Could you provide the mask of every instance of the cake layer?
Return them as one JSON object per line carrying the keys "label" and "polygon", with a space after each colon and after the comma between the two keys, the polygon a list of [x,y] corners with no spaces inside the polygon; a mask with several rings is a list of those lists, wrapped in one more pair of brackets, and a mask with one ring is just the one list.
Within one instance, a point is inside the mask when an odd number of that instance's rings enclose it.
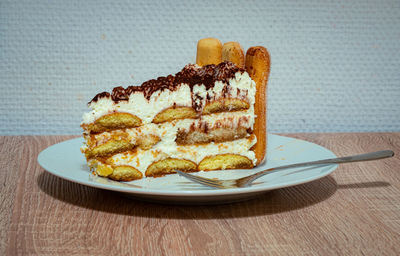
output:
{"label": "cake layer", "polygon": [[84,114],[81,126],[84,130],[85,143],[81,149],[85,155],[89,164],[99,175],[116,180],[127,181],[148,176],[159,176],[180,170],[188,172],[194,171],[239,168],[252,168],[258,162],[252,149],[258,139],[252,134],[255,120],[254,110],[256,86],[246,71],[229,62],[199,67],[200,66],[189,64],[176,74],[147,81],[140,86],[119,87],[113,88],[112,93],[104,92],[97,95],[88,104],[92,111]]}
{"label": "cake layer", "polygon": [[174,146],[167,143],[158,143],[152,148],[148,150],[139,149],[116,154],[108,158],[101,159],[93,159],[88,161],[90,166],[103,165],[107,165],[111,167],[122,166],[130,166],[141,172],[144,177],[150,165],[165,159],[181,159],[189,161],[195,164],[197,170],[200,163],[204,160],[217,155],[231,155],[242,156],[250,161],[253,167],[256,162],[254,152],[249,149],[257,142],[255,136],[248,136],[250,137],[227,142],[203,144],[201,145],[180,145]]}
{"label": "cake layer", "polygon": [[85,134],[86,144],[82,149],[88,159],[99,156],[104,156],[135,148],[133,147],[150,148],[160,141],[173,145],[182,144],[190,144],[227,141],[245,137],[247,134],[247,130],[251,130],[254,122],[254,117],[250,110],[243,111],[220,113],[204,116],[199,119],[191,119],[175,120],[171,122],[159,124],[150,123],[139,127],[121,130],[117,130],[95,134]]}
{"label": "cake layer", "polygon": [[219,104],[217,112],[223,111],[242,110],[240,109],[250,108],[254,105],[255,89],[255,83],[252,81],[247,72],[238,68],[231,63],[222,63],[218,65],[211,65],[200,67],[193,65],[188,65],[180,72],[173,76],[161,77],[156,80],[151,80],[139,86],[131,86],[125,89],[121,87],[114,88],[112,94],[105,92],[97,95],[88,105],[93,110],[84,114],[82,124],[83,126],[91,124],[100,118],[106,115],[117,112],[129,113],[138,118],[142,124],[151,123],[158,114],[170,108],[177,107],[184,107],[191,108],[197,113],[201,114],[206,107],[205,114],[213,113],[213,108],[216,108],[215,104]]}

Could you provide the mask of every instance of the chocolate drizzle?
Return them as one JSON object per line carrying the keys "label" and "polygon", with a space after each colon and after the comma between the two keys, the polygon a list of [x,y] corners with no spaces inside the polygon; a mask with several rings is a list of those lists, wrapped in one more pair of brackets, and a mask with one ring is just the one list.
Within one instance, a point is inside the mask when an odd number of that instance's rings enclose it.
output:
{"label": "chocolate drizzle", "polygon": [[[234,64],[230,62],[223,62],[217,65],[212,64],[201,67],[191,64],[186,65],[181,71],[174,75],[169,75],[165,77],[161,77],[144,82],[141,86],[130,86],[125,89],[121,86],[113,88],[111,95],[107,92],[103,92],[96,95],[89,103],[95,102],[104,97],[110,97],[115,102],[129,100],[129,95],[136,92],[142,92],[145,98],[149,100],[152,94],[158,91],[162,91],[166,89],[173,91],[178,89],[179,84],[183,83],[188,84],[192,92],[194,85],[204,84],[207,90],[213,87],[216,81],[220,81],[227,83],[229,79],[233,78],[236,72],[244,72],[244,69],[239,68]],[[224,88],[224,92],[226,92],[228,88]],[[198,106],[194,106],[196,110]]]}
{"label": "chocolate drizzle", "polygon": [[106,92],[103,92],[98,94],[88,103],[90,104],[91,102],[95,102],[99,100],[101,98],[106,97],[110,97],[110,93]]}

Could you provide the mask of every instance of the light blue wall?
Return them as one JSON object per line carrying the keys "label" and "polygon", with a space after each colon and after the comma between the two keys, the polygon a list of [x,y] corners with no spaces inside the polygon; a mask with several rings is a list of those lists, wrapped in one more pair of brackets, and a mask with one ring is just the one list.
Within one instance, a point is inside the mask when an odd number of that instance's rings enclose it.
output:
{"label": "light blue wall", "polygon": [[196,44],[197,40],[204,37],[216,37],[223,41],[238,41],[246,48],[256,45],[265,45],[272,55],[272,67],[268,92],[269,132],[342,132],[365,131],[400,131],[400,1],[318,1],[219,1],[162,1],[158,2],[107,1],[4,1],[0,2],[0,134],[80,134],[81,114],[87,110],[86,103],[97,93],[121,85],[139,84],[146,80],[179,71],[184,65],[195,60]]}

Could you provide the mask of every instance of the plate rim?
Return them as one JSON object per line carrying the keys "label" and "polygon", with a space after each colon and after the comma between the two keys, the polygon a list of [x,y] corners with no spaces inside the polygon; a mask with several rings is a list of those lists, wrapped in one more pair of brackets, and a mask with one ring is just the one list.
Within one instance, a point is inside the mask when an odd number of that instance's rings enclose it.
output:
{"label": "plate rim", "polygon": [[[281,183],[269,186],[252,186],[244,188],[218,189],[213,189],[213,188],[202,190],[180,190],[176,191],[172,190],[162,190],[156,189],[115,186],[108,184],[104,184],[92,181],[90,181],[89,176],[87,180],[75,179],[53,170],[50,170],[43,161],[44,156],[50,151],[64,143],[71,143],[78,140],[83,142],[83,137],[79,137],[75,138],[69,139],[50,145],[38,154],[37,161],[42,168],[47,172],[55,176],[69,181],[75,183],[92,187],[137,195],[165,197],[203,197],[237,195],[250,193],[250,194],[270,191],[276,189],[294,186],[314,181],[327,176],[337,169],[338,164],[331,164],[329,169],[321,174],[310,177],[299,179],[293,182]],[[332,151],[322,146],[312,142],[291,137],[290,137],[268,133],[268,136],[274,136],[303,141],[312,144],[314,146],[322,148],[328,152],[334,157],[337,157]],[[114,183],[118,181],[110,181]],[[89,172],[88,175],[92,175]]]}

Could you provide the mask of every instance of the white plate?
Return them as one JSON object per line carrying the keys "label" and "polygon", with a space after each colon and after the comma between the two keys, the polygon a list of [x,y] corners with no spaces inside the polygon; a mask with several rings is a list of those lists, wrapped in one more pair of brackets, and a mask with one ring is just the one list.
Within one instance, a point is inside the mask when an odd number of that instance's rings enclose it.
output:
{"label": "white plate", "polygon": [[[252,187],[236,189],[215,189],[202,186],[189,181],[177,174],[173,174],[157,178],[146,178],[130,182],[116,182],[91,174],[86,164],[86,160],[80,151],[80,147],[83,142],[83,138],[77,138],[53,145],[42,151],[38,157],[39,164],[50,173],[67,180],[88,186],[121,192],[127,195],[147,200],[168,203],[201,204],[224,203],[247,199],[270,190],[287,187],[312,181],[328,175],[336,169],[336,164],[312,167],[294,168],[284,170],[274,171],[255,181]],[[225,179],[242,177],[271,167],[288,164],[336,157],[332,152],[321,146],[298,139],[269,134],[268,139],[267,162],[251,170],[246,169],[205,172],[194,173],[206,177]]]}

